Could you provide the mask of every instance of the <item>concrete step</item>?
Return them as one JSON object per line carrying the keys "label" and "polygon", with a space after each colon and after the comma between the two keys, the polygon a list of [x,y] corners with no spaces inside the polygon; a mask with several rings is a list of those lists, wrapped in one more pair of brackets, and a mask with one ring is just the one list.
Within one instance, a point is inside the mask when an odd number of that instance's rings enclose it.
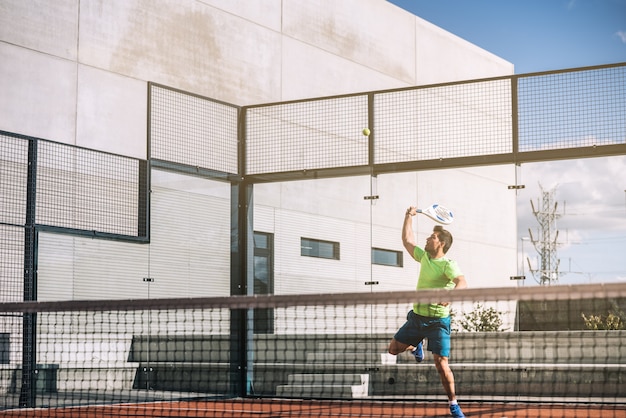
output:
{"label": "concrete step", "polygon": [[321,340],[314,343],[314,345],[316,350],[328,350],[342,352],[348,354],[364,348],[370,351],[386,351],[389,343],[387,340],[383,341],[372,341],[358,342],[355,340]]}
{"label": "concrete step", "polygon": [[340,364],[353,363],[365,363],[380,362],[380,353],[372,351],[357,352],[353,351],[345,352],[347,351],[326,351],[322,352],[316,351],[306,353],[306,362],[327,362]]}
{"label": "concrete step", "polygon": [[288,376],[288,385],[280,385],[276,387],[276,396],[306,398],[358,398],[368,396],[369,390],[369,374],[294,374]]}
{"label": "concrete step", "polygon": [[279,385],[276,389],[276,396],[281,397],[313,398],[339,398],[348,399],[359,396],[353,396],[352,387],[339,385]]}
{"label": "concrete step", "polygon": [[329,374],[326,373],[322,374],[318,373],[310,374],[292,374],[288,376],[288,384],[293,384],[330,385],[362,385],[368,381],[369,375],[367,374],[343,374],[339,373]]}

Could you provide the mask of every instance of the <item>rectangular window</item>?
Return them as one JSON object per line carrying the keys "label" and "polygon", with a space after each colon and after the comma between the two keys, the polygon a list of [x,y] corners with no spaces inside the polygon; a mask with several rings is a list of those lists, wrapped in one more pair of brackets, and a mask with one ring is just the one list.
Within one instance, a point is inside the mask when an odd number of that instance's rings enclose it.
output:
{"label": "rectangular window", "polygon": [[372,264],[401,267],[403,266],[403,254],[401,251],[389,250],[377,248],[372,248],[372,255],[371,253]]}
{"label": "rectangular window", "polygon": [[[254,231],[254,294],[273,294],[274,292],[273,242],[273,234]],[[269,334],[274,333],[274,310],[271,308],[259,308],[254,310],[254,332],[258,334]]]}
{"label": "rectangular window", "polygon": [[301,238],[301,256],[304,256],[340,260],[340,247],[338,242],[326,241],[308,238]]}
{"label": "rectangular window", "polygon": [[0,333],[0,364],[10,364],[10,333]]}

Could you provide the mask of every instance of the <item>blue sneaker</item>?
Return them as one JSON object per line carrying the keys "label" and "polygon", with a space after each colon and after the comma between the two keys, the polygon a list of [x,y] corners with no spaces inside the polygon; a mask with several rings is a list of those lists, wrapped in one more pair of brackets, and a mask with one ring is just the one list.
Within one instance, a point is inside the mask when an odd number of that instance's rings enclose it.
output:
{"label": "blue sneaker", "polygon": [[423,345],[421,341],[415,348],[416,349],[412,350],[412,353],[418,363],[422,362],[424,359]]}
{"label": "blue sneaker", "polygon": [[465,416],[462,411],[459,405],[457,404],[455,404],[450,406],[450,410],[451,416],[460,418],[464,418]]}

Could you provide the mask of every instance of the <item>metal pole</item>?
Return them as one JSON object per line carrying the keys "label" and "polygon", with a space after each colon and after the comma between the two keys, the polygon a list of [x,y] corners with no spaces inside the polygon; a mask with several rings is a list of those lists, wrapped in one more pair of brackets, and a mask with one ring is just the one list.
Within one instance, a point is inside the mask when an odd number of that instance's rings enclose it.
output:
{"label": "metal pole", "polygon": [[[27,201],[25,219],[24,252],[24,276],[23,295],[24,301],[37,301],[36,278],[36,256],[37,232],[35,227],[36,221],[36,184],[37,162],[37,140],[30,138],[28,152],[27,193]],[[22,370],[19,406],[25,408],[32,408],[36,406],[36,335],[37,313],[23,313]]]}

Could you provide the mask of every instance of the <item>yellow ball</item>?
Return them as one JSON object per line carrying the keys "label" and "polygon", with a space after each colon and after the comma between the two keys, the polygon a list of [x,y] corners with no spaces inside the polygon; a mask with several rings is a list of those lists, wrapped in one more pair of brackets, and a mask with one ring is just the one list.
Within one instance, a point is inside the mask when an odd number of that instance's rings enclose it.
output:
{"label": "yellow ball", "polygon": [[370,134],[370,129],[366,128],[364,128],[362,132],[363,135],[365,136],[369,136]]}

